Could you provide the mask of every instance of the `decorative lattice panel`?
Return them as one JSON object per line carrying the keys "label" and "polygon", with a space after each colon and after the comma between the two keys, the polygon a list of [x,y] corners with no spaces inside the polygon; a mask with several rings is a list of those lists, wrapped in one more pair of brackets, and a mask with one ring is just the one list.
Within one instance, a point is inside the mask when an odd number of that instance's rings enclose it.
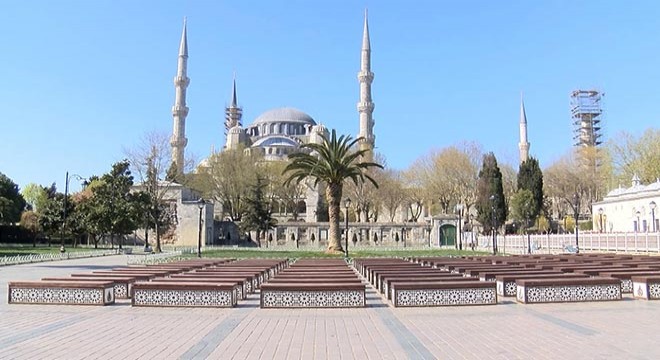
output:
{"label": "decorative lattice panel", "polygon": [[9,299],[9,303],[38,304],[69,304],[92,305],[101,305],[114,302],[114,296],[113,289],[109,288],[105,290],[99,289],[91,289],[85,288],[81,289],[75,288],[11,288]]}
{"label": "decorative lattice panel", "polygon": [[133,306],[163,306],[218,307],[231,307],[235,305],[235,292],[230,290],[215,290],[211,291],[203,290],[163,290],[138,289],[134,290]]}
{"label": "decorative lattice panel", "polygon": [[280,291],[262,290],[262,308],[306,308],[329,307],[333,308],[346,307],[365,307],[365,296],[364,291]]}
{"label": "decorative lattice panel", "polygon": [[521,302],[528,303],[565,302],[599,301],[614,300],[621,300],[621,286],[617,285],[576,285],[574,286],[548,286],[518,287],[517,299]]}
{"label": "decorative lattice panel", "polygon": [[467,288],[463,289],[445,289],[423,290],[403,290],[395,291],[394,305],[410,307],[419,306],[445,306],[468,305],[473,305],[496,304],[497,301],[495,288]]}

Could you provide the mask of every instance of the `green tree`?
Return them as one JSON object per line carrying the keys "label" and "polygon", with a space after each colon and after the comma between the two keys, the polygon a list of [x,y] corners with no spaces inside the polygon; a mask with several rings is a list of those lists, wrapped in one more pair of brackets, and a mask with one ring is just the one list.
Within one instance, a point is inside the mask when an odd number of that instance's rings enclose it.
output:
{"label": "green tree", "polygon": [[29,183],[20,191],[25,200],[27,204],[33,211],[38,212],[40,208],[44,205],[48,198],[47,188],[42,186],[35,183]]}
{"label": "green tree", "polygon": [[31,233],[33,242],[33,247],[36,247],[36,240],[41,230],[39,223],[39,217],[36,212],[29,210],[31,211],[26,211],[22,213],[20,223],[21,227],[25,228]]}
{"label": "green tree", "polygon": [[[66,234],[62,234],[62,227],[64,223],[64,194],[57,192],[48,192],[48,200],[44,205],[39,215],[39,224],[44,232],[47,236],[49,241],[49,247],[53,237],[60,237],[60,241],[64,241],[63,235],[66,236]],[[69,198],[66,203],[66,212],[67,216],[71,216],[75,210],[74,204],[71,200],[69,194]],[[51,190],[55,191],[55,187]]]}
{"label": "green tree", "polygon": [[[377,187],[376,181],[366,173],[367,169],[374,167],[384,168],[380,164],[368,161],[363,161],[365,157],[369,155],[370,149],[355,150],[354,147],[362,138],[353,139],[349,136],[342,135],[337,137],[337,132],[333,129],[329,138],[322,136],[322,144],[310,143],[301,146],[302,152],[296,153],[289,156],[291,163],[285,168],[284,172],[290,174],[284,184],[292,182],[300,183],[307,179],[311,179],[316,187],[321,183],[325,184],[325,195],[328,205],[330,223],[329,228],[328,252],[343,252],[339,234],[340,202],[342,197],[344,182],[349,179],[356,184],[367,180]],[[312,152],[307,154],[306,150]]]}
{"label": "green tree", "polygon": [[26,203],[23,197],[19,192],[18,184],[14,183],[9,177],[0,172],[0,224],[12,224],[20,221],[22,211],[26,208]]}
{"label": "green tree", "polygon": [[255,184],[251,187],[251,191],[249,195],[246,199],[246,210],[241,221],[241,227],[243,231],[256,231],[258,246],[261,247],[261,231],[264,234],[270,229],[276,226],[276,220],[272,218],[268,202],[265,197],[265,189],[267,185],[262,178],[258,177]]}
{"label": "green tree", "polygon": [[493,228],[497,229],[507,220],[507,207],[503,192],[502,175],[498,166],[496,156],[491,152],[484,156],[481,171],[480,169],[477,185],[477,199],[476,203],[477,217],[478,221],[482,224],[486,232],[490,232]]}
{"label": "green tree", "polygon": [[96,219],[98,228],[102,233],[110,235],[112,247],[114,244],[114,236],[120,236],[119,247],[121,250],[123,237],[138,228],[141,215],[139,212],[140,208],[138,196],[130,191],[133,184],[133,177],[129,169],[129,163],[126,159],[117,163],[113,164],[111,171],[103,175],[99,179],[99,183],[94,189],[93,203],[91,205],[98,211]]}
{"label": "green tree", "polygon": [[[534,200],[533,202],[526,201],[524,204],[531,207],[524,212],[531,217],[527,219],[536,219],[541,213],[544,202],[543,181],[543,174],[536,159],[531,157],[526,161],[525,161],[520,165],[517,180],[518,193],[522,190],[527,190],[531,193]],[[526,226],[530,226],[528,223]]]}

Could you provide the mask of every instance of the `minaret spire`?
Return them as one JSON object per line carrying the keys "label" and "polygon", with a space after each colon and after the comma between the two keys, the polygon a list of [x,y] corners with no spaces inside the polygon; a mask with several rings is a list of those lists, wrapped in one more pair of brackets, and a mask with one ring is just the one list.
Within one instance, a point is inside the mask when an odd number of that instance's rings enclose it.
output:
{"label": "minaret spire", "polygon": [[177,74],[174,78],[175,90],[175,103],[172,108],[173,122],[174,120],[173,132],[170,143],[172,148],[172,162],[176,164],[178,174],[183,174],[184,164],[184,152],[188,141],[185,135],[185,122],[189,109],[186,105],[186,93],[190,80],[187,76],[187,61],[188,57],[187,34],[187,28],[186,19],[184,18],[183,30],[179,50],[177,70]]}
{"label": "minaret spire", "polygon": [[235,73],[234,75],[232,89],[231,101],[229,106],[225,108],[225,129],[226,141],[225,148],[232,148],[232,141],[237,139],[230,139],[230,129],[231,129],[237,126],[242,126],[241,122],[242,114],[242,108],[238,106],[237,101],[236,78]]}
{"label": "minaret spire", "polygon": [[519,125],[520,137],[519,147],[520,155],[520,163],[526,162],[529,158],[529,153],[530,143],[528,142],[527,131],[527,121],[524,103],[523,95],[521,92],[520,113],[520,121]]}
{"label": "minaret spire", "polygon": [[371,52],[367,9],[365,9],[363,34],[361,54],[361,67],[358,73],[358,78],[360,86],[360,98],[357,107],[359,114],[359,132],[358,137],[365,138],[360,143],[360,149],[369,149],[373,150],[375,146],[375,136],[373,132],[374,123],[373,116],[373,112],[375,105],[372,100],[371,93],[371,85],[375,75],[371,71]]}

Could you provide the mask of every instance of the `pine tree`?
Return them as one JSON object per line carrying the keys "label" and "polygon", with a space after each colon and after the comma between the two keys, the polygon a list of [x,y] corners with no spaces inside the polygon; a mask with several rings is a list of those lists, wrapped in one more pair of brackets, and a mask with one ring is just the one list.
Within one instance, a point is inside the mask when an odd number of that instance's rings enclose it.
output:
{"label": "pine tree", "polygon": [[478,214],[477,219],[483,226],[485,232],[489,232],[494,228],[498,228],[503,225],[507,218],[507,207],[503,192],[502,175],[495,156],[492,152],[484,155],[483,160],[482,169],[480,170],[477,185],[477,196],[476,207]]}
{"label": "pine tree", "polygon": [[246,200],[246,210],[241,220],[241,228],[246,231],[256,230],[258,243],[261,247],[260,234],[261,231],[265,232],[272,228],[276,225],[276,220],[272,218],[271,213],[264,195],[266,185],[263,179],[257,176],[256,182],[251,188],[249,197]]}

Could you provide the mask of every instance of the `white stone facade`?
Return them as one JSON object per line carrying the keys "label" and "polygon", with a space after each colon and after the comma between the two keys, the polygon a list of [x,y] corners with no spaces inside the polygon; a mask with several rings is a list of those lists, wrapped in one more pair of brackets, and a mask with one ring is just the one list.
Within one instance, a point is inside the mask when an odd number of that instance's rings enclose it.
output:
{"label": "white stone facade", "polygon": [[616,232],[633,232],[637,233],[656,232],[660,231],[659,210],[657,206],[660,204],[660,179],[653,183],[646,185],[642,185],[637,177],[633,178],[632,186],[628,188],[619,188],[609,192],[602,201],[593,203],[592,208],[594,231],[607,233]]}

